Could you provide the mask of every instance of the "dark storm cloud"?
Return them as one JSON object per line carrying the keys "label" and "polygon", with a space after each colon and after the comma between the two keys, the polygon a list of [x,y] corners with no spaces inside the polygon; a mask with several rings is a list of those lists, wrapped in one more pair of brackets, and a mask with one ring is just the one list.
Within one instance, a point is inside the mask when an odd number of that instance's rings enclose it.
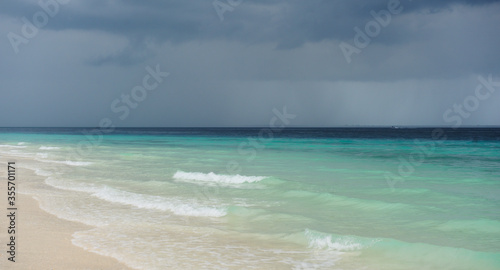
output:
{"label": "dark storm cloud", "polygon": [[[420,124],[444,125],[442,114],[455,103],[460,104],[476,89],[478,75],[493,75],[496,81],[500,72],[499,1],[446,0],[442,1],[401,0],[402,12],[391,17],[391,22],[358,53],[351,55],[352,62],[348,63],[339,45],[343,42],[354,45],[355,27],[364,29],[366,24],[374,19],[372,13],[387,9],[389,0],[355,0],[349,1],[323,0],[246,0],[223,14],[222,22],[213,5],[214,1],[142,1],[72,0],[67,4],[59,6],[60,10],[37,35],[19,46],[17,55],[6,37],[11,32],[21,35],[22,17],[30,19],[41,10],[37,0],[5,0],[0,5],[0,27],[2,59],[0,63],[0,90],[3,94],[0,115],[15,115],[10,119],[0,119],[0,125],[96,126],[102,117],[110,117],[120,126],[231,126],[266,125],[273,109],[287,106],[290,112],[298,115],[293,125],[304,126]],[[159,65],[172,75],[122,122],[110,108],[112,102],[128,92],[143,79],[145,67]],[[498,93],[482,103],[480,109],[465,120],[465,124],[499,124]]]}
{"label": "dark storm cloud", "polygon": [[[149,49],[150,44],[160,44],[167,42],[178,44],[192,41],[199,42],[210,40],[234,41],[249,45],[270,43],[280,50],[299,48],[308,42],[341,41],[352,43],[355,35],[354,27],[363,28],[368,21],[374,20],[370,12],[387,9],[388,0],[364,1],[324,1],[320,0],[304,1],[245,1],[233,11],[224,13],[225,20],[221,23],[211,1],[159,1],[83,1],[68,5],[65,11],[46,27],[50,29],[59,30],[75,29],[80,30],[96,30],[124,36],[129,40],[129,45],[120,52],[91,59],[86,62],[97,65],[107,64],[130,65],[140,63],[153,57],[155,53]],[[405,14],[428,14],[447,13],[452,6],[461,5],[476,6],[490,4],[497,1],[420,1],[400,0],[404,12],[400,15],[394,16],[393,21],[401,18],[401,22],[393,23],[378,36],[371,41],[371,45],[381,44],[390,48],[394,52],[393,46],[420,42],[429,39],[436,39],[436,43],[413,48],[408,52],[417,56],[417,65],[411,70],[404,68],[372,69],[380,62],[376,54],[368,55],[364,58],[367,65],[372,67],[368,73],[361,70],[359,66],[346,66],[347,74],[343,75],[340,71],[333,76],[329,75],[329,79],[340,80],[344,79],[383,80],[395,79],[398,72],[400,78],[422,78],[439,76],[456,77],[472,72],[498,72],[497,58],[484,55],[488,48],[500,45],[500,40],[493,25],[483,27],[482,32],[473,33],[474,29],[462,29],[449,25],[441,25],[437,22],[429,23],[411,19],[403,20]],[[12,7],[21,17],[20,10],[26,14],[26,3],[20,2],[21,7]],[[426,59],[433,62],[437,59],[437,64],[419,63]],[[487,23],[496,24],[499,20],[493,20]],[[464,55],[456,55],[451,52],[456,52]],[[380,54],[384,58],[389,54]]]}
{"label": "dark storm cloud", "polygon": [[[369,11],[386,9],[388,1],[384,0],[364,1],[366,0],[338,1],[314,0],[308,1],[296,0],[284,1],[272,0],[264,1],[246,0],[232,12],[225,12],[226,23],[220,23],[211,1],[134,1],[130,0],[114,1],[88,0],[90,1],[73,1],[63,8],[64,12],[45,27],[56,30],[79,29],[105,31],[126,36],[139,46],[141,41],[178,42],[206,39],[232,39],[248,43],[269,42],[276,42],[280,48],[294,48],[310,41],[315,42],[327,39],[346,39],[352,37],[352,26],[361,25],[372,19]],[[453,5],[460,4],[475,6],[499,2],[498,0],[456,0],[436,1],[400,0],[401,4],[404,8],[403,13],[418,12],[439,12]],[[37,1],[23,1],[9,0],[3,2],[0,14],[15,17],[22,17],[40,10]]]}

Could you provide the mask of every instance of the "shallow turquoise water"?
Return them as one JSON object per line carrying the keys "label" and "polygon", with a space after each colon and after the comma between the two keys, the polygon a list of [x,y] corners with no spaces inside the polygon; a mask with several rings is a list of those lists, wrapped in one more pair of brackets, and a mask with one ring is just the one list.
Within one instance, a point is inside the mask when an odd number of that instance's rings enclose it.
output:
{"label": "shallow turquoise water", "polygon": [[273,139],[258,139],[258,130],[124,130],[102,137],[87,137],[78,130],[36,130],[32,131],[4,130],[0,135],[0,154],[3,160],[18,160],[18,166],[34,171],[40,178],[40,183],[27,186],[25,192],[37,197],[43,209],[62,218],[79,221],[94,226],[95,230],[75,233],[74,244],[105,255],[112,256],[138,269],[167,269],[182,266],[190,268],[297,269],[500,269],[500,143],[498,130],[445,131],[449,138],[441,141],[432,140],[428,130],[406,131],[399,135],[397,131],[375,129],[344,132],[328,130],[300,130],[275,133]]}

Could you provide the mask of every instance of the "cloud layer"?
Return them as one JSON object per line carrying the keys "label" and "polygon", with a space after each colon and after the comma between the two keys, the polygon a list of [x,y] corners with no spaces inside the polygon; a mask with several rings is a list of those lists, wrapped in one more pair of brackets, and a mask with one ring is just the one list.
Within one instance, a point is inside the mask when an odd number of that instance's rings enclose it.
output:
{"label": "cloud layer", "polygon": [[[285,107],[298,116],[292,124],[296,126],[395,125],[452,125],[442,117],[454,104],[463,105],[480,84],[478,76],[487,77],[491,74],[494,81],[500,81],[499,32],[500,1],[412,1],[408,0],[362,1],[235,0],[197,1],[80,1],[44,0],[40,1],[8,0],[0,3],[0,25],[2,60],[0,64],[0,90],[3,97],[0,103],[0,126],[96,126],[102,118],[110,118],[118,126],[259,126],[268,124],[273,109]],[[129,117],[122,120],[110,105],[117,100],[123,103],[123,95],[139,94],[135,86],[140,85],[147,74],[146,67],[157,66],[171,74],[132,109]],[[475,109],[463,121],[463,125],[500,125],[500,88],[487,98],[467,107]],[[36,34],[27,35],[26,20],[39,26]],[[341,44],[352,46],[356,50],[346,57]],[[390,14],[391,6],[401,12]]]}

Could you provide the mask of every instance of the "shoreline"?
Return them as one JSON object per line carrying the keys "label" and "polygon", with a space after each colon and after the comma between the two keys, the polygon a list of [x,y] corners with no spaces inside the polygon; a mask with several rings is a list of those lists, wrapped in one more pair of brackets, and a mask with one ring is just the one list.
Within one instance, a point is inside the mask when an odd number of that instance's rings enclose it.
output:
{"label": "shoreline", "polygon": [[8,254],[4,252],[0,253],[0,269],[7,269],[59,269],[63,270],[70,269],[117,269],[135,270],[114,258],[87,251],[77,246],[73,245],[72,240],[73,233],[90,229],[93,227],[87,225],[72,221],[61,219],[41,209],[37,200],[31,196],[26,194],[18,194],[18,226],[16,254],[16,262],[11,262],[7,260]]}

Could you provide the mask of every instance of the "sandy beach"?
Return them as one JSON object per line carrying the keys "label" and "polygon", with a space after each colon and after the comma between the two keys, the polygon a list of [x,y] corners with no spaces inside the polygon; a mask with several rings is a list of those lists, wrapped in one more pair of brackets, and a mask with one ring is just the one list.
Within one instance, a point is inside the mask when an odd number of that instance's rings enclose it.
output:
{"label": "sandy beach", "polygon": [[[68,221],[60,219],[40,209],[36,200],[27,195],[18,194],[17,230],[16,257],[16,262],[14,263],[7,260],[8,255],[5,251],[1,252],[0,259],[0,269],[52,269],[56,270],[79,269],[132,269],[114,259],[86,251],[72,244],[71,239],[74,232],[92,228],[91,227],[75,222]],[[6,233],[2,231],[2,239],[3,247],[6,240]]]}

